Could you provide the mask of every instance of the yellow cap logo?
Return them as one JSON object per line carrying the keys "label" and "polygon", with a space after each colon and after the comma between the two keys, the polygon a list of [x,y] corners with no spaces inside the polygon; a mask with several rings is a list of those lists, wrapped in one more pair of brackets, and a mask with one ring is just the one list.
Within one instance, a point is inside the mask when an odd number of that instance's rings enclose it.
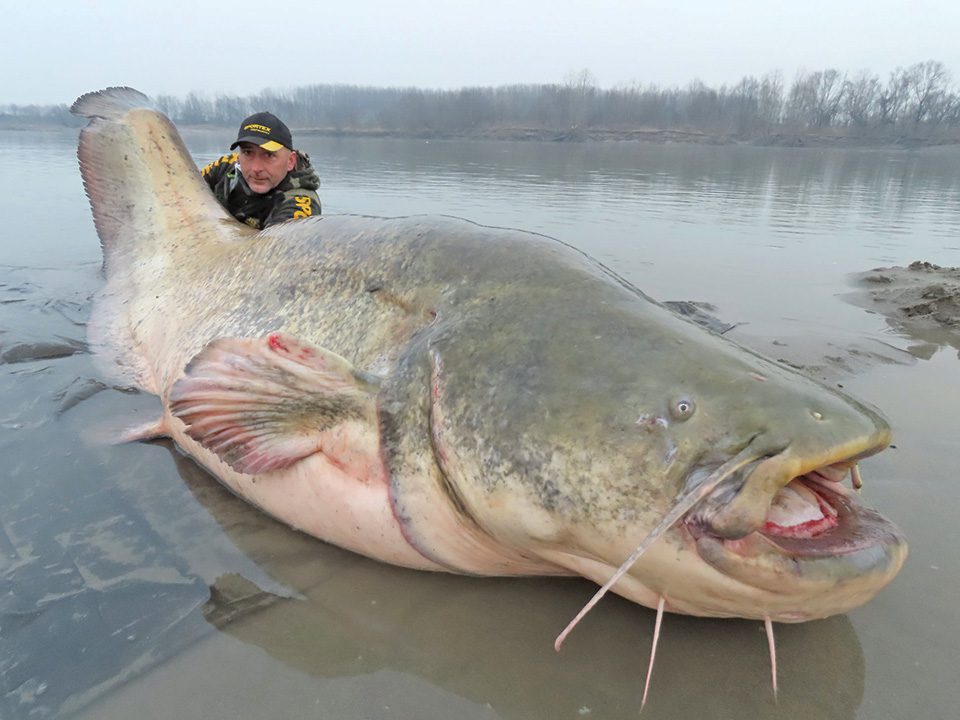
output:
{"label": "yellow cap logo", "polygon": [[265,134],[269,134],[272,130],[268,127],[263,125],[257,124],[247,124],[243,129],[261,133]]}

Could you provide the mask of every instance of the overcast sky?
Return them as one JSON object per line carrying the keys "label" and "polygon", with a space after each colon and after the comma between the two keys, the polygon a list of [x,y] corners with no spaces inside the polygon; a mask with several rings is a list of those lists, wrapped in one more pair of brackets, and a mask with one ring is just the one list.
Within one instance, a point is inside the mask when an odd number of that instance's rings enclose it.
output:
{"label": "overcast sky", "polygon": [[589,69],[603,88],[634,83],[683,86],[696,78],[714,86],[779,69],[788,84],[798,71],[834,68],[848,73],[867,68],[885,78],[892,69],[930,59],[939,60],[960,80],[960,0],[792,0],[370,0],[232,1],[180,0],[9,0],[3,9],[4,37],[0,47],[0,104],[69,103],[81,93],[111,85],[130,85],[150,94],[243,94],[320,83],[447,88],[481,85],[558,82],[583,69]]}

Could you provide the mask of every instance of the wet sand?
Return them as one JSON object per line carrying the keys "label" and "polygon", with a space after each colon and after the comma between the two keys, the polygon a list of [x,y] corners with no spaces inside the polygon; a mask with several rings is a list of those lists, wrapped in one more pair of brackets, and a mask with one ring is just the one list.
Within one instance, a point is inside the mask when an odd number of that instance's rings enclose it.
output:
{"label": "wet sand", "polygon": [[960,268],[939,266],[933,263],[918,260],[905,267],[889,267],[877,268],[855,275],[854,279],[860,289],[848,296],[849,301],[872,312],[882,315],[893,328],[905,334],[934,343],[946,342],[960,351]]}

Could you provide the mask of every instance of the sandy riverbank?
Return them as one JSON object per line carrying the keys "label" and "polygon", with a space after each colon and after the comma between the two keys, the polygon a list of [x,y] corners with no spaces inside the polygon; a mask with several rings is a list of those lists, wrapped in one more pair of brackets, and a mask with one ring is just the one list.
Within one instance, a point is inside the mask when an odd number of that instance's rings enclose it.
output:
{"label": "sandy riverbank", "polygon": [[949,345],[960,351],[960,268],[939,266],[925,261],[916,261],[905,267],[876,268],[853,276],[858,289],[845,298],[854,304],[885,317],[889,325],[899,332],[932,345]]}

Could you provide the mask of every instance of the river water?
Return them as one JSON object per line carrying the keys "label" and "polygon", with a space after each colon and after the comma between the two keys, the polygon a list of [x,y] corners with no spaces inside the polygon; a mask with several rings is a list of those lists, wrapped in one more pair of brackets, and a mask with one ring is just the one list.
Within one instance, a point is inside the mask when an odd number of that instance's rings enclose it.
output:
{"label": "river water", "polygon": [[[237,500],[166,442],[110,446],[97,441],[111,429],[151,416],[156,400],[105,385],[85,349],[85,323],[99,276],[99,246],[76,166],[76,133],[6,133],[0,143],[0,388],[0,453],[0,718],[154,718],[533,719],[637,717],[654,613],[609,595],[555,654],[552,640],[593,592],[588,582],[573,579],[478,579],[414,572],[382,565],[297,534]],[[912,550],[902,574],[872,602],[848,615],[797,626],[778,626],[780,694],[776,704],[770,688],[766,641],[759,623],[667,617],[645,718],[956,718],[957,654],[960,649],[957,456],[960,449],[960,368],[957,347],[935,337],[909,337],[872,313],[846,302],[851,273],[919,260],[960,267],[960,151],[774,149],[724,146],[475,142],[306,138],[303,143],[322,175],[324,212],[387,215],[438,213],[549,234],[588,252],[657,299],[706,302],[741,341],[785,358],[883,409],[895,431],[895,447],[863,462],[865,500],[899,523]],[[200,164],[214,158],[232,139],[226,133],[188,133],[187,142]]]}

